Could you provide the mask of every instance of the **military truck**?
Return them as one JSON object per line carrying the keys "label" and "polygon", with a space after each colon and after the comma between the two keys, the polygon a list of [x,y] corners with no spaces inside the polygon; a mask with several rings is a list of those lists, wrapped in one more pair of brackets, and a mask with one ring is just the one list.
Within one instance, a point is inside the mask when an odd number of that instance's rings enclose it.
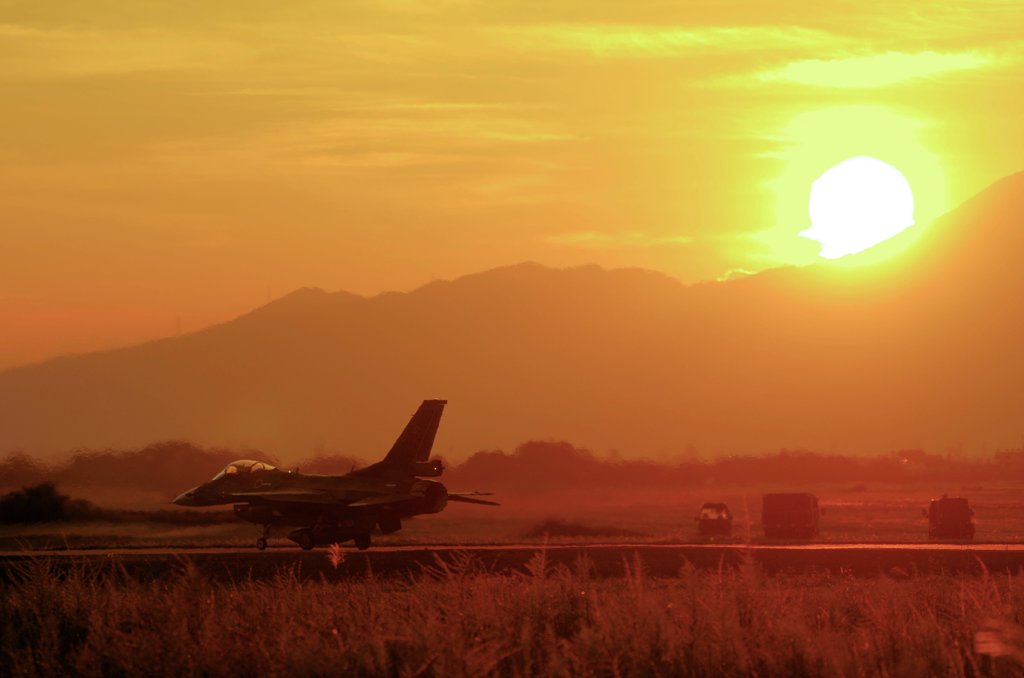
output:
{"label": "military truck", "polygon": [[809,493],[770,493],[763,496],[762,507],[762,523],[765,536],[771,538],[812,538],[819,534],[819,518],[824,512],[819,506],[817,497]]}
{"label": "military truck", "polygon": [[931,500],[928,509],[921,512],[929,519],[929,538],[974,539],[975,530],[974,511],[970,508],[968,500],[962,497],[952,497],[944,496],[938,499]]}
{"label": "military truck", "polygon": [[706,502],[701,506],[696,518],[698,529],[698,534],[702,536],[731,536],[733,518],[729,509],[725,503],[715,502]]}

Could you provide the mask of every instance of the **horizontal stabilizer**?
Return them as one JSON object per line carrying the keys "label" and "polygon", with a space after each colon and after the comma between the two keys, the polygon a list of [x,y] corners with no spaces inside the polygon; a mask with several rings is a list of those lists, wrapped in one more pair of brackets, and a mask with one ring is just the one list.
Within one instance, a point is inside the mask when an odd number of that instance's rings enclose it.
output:
{"label": "horizontal stabilizer", "polygon": [[451,501],[483,505],[496,506],[501,505],[497,502],[475,498],[479,496],[489,496],[491,493],[448,493],[448,500]]}

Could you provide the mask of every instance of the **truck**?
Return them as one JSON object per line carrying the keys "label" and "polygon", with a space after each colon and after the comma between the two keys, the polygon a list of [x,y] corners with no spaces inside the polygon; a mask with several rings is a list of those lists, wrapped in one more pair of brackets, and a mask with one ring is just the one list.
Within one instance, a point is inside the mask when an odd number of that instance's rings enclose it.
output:
{"label": "truck", "polygon": [[765,536],[769,538],[813,538],[819,534],[819,518],[825,511],[819,508],[818,497],[809,493],[771,493],[763,495],[762,506],[762,523]]}
{"label": "truck", "polygon": [[944,495],[940,498],[931,500],[928,509],[922,511],[929,521],[929,537],[933,539],[940,538],[967,539],[973,539],[975,532],[974,512],[970,507],[968,500],[962,497],[949,497]]}

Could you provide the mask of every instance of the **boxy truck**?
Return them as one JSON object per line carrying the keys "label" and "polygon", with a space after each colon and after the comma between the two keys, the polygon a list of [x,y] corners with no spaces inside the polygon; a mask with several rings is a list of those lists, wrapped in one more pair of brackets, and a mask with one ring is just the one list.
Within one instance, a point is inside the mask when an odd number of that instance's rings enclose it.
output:
{"label": "boxy truck", "polygon": [[929,521],[929,538],[973,539],[975,534],[974,512],[970,507],[967,498],[944,496],[938,499],[931,500],[928,509],[922,511]]}
{"label": "boxy truck", "polygon": [[762,508],[762,523],[765,536],[771,538],[813,538],[819,534],[819,518],[825,511],[819,508],[818,499],[815,495],[808,493],[771,493],[763,495]]}

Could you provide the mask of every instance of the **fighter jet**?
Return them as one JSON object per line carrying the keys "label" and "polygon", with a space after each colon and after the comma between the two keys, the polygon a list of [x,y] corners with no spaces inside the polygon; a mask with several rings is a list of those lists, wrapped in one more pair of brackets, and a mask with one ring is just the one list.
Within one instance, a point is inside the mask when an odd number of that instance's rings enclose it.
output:
{"label": "fighter jet", "polygon": [[422,479],[442,476],[444,467],[440,459],[428,460],[446,400],[424,400],[383,460],[344,475],[315,475],[282,470],[263,462],[242,459],[229,464],[211,480],[179,495],[173,503],[188,507],[234,504],[235,516],[263,526],[263,533],[255,542],[259,550],[265,549],[273,526],[295,527],[287,536],[306,551],[320,545],[352,541],[361,551],[370,547],[372,531],[376,528],[383,534],[390,534],[402,529],[402,519],[442,511],[449,501],[495,506],[496,502],[478,498],[489,494],[480,492],[449,493],[441,482]]}

